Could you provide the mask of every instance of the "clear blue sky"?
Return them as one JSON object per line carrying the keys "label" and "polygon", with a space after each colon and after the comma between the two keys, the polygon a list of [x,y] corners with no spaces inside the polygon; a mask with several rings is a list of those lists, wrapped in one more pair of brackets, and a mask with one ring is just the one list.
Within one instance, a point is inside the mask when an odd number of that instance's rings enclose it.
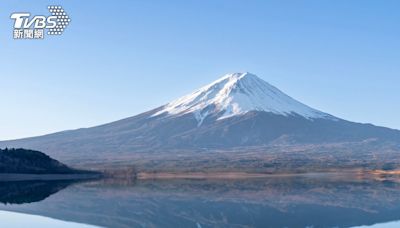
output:
{"label": "clear blue sky", "polygon": [[[131,116],[161,105],[214,80],[225,73],[241,71],[252,72],[297,99],[315,108],[352,121],[365,122],[400,129],[400,1],[393,0],[373,1],[364,0],[254,1],[220,0],[198,1],[192,0],[172,1],[96,1],[92,0],[78,1],[28,1],[2,0],[0,4],[0,106],[0,140],[39,135],[62,130],[93,126]],[[61,4],[70,15],[72,22],[62,36],[33,41],[13,40],[11,13],[28,11],[34,14],[47,14],[46,6],[51,4]]]}

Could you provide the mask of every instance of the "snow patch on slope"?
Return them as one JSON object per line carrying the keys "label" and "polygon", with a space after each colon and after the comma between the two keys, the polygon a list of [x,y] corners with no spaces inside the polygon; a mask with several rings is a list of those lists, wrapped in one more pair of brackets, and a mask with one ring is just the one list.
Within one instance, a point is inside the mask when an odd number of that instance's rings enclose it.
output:
{"label": "snow patch on slope", "polygon": [[198,122],[199,127],[205,118],[212,113],[223,113],[218,119],[222,119],[244,114],[250,111],[263,111],[285,116],[292,115],[299,115],[309,119],[324,118],[331,119],[335,119],[335,117],[312,108],[299,102],[285,94],[278,89],[254,75],[246,72],[247,73],[238,73],[228,74],[210,84],[205,86],[190,94],[177,99],[169,103],[152,116],[157,116],[166,113],[169,115],[181,115],[189,113],[193,113]]}

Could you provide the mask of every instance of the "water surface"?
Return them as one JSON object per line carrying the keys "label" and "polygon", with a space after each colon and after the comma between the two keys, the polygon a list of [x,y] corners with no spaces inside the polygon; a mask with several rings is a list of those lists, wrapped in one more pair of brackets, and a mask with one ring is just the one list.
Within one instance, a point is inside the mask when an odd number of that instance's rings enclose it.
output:
{"label": "water surface", "polygon": [[63,221],[35,215],[31,215],[19,213],[3,211],[0,211],[0,222],[4,227],[11,228],[33,227],[50,228],[55,228],[53,227],[62,228],[95,228],[96,226],[89,225]]}
{"label": "water surface", "polygon": [[211,180],[190,180],[186,179],[174,180],[105,180],[75,183],[62,181],[40,182],[0,182],[0,210],[17,212],[74,222],[106,227],[249,227],[348,227],[381,224],[400,220],[400,185],[396,180],[380,179],[347,178],[333,176],[314,175],[308,176],[257,178],[234,180],[215,179]]}

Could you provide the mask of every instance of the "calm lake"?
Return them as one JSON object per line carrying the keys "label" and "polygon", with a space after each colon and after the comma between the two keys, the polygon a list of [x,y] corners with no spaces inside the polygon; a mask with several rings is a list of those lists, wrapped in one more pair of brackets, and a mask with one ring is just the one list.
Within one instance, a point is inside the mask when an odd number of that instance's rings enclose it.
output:
{"label": "calm lake", "polygon": [[101,180],[85,182],[59,181],[40,181],[0,182],[0,227],[7,227],[39,227],[90,227],[94,226],[107,227],[262,227],[355,227],[359,226],[388,227],[399,227],[400,213],[400,183],[395,179],[374,178],[376,179],[348,178],[337,176],[311,175],[305,176],[258,178],[231,180],[216,179],[210,180],[191,180],[187,179],[173,180]]}

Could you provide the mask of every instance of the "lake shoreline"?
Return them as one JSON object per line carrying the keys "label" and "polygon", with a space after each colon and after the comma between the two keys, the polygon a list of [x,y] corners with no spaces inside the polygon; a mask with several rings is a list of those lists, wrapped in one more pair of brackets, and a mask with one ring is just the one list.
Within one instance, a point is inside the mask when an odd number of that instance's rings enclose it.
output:
{"label": "lake shoreline", "polygon": [[77,180],[96,179],[100,178],[103,176],[100,174],[28,174],[6,173],[0,173],[0,182],[17,181],[47,181],[68,180]]}
{"label": "lake shoreline", "polygon": [[368,170],[336,170],[332,171],[318,171],[299,173],[268,173],[246,172],[236,172],[232,171],[222,172],[138,172],[135,177],[140,180],[157,179],[236,179],[259,178],[268,178],[291,177],[347,177],[360,178],[382,176],[388,175],[393,176],[399,175],[398,171],[369,170]]}
{"label": "lake shoreline", "polygon": [[241,179],[271,178],[292,177],[308,177],[312,178],[331,177],[350,177],[358,179],[359,178],[383,176],[399,176],[399,171],[368,170],[331,170],[329,171],[315,171],[296,173],[272,173],[250,172],[228,171],[193,172],[139,172],[134,175],[122,177],[118,175],[106,175],[102,173],[64,174],[29,174],[7,173],[0,173],[0,182],[15,181],[46,181],[69,180],[83,180],[109,178],[123,179],[130,178],[141,180],[154,180],[158,179],[162,180],[175,179]]}

